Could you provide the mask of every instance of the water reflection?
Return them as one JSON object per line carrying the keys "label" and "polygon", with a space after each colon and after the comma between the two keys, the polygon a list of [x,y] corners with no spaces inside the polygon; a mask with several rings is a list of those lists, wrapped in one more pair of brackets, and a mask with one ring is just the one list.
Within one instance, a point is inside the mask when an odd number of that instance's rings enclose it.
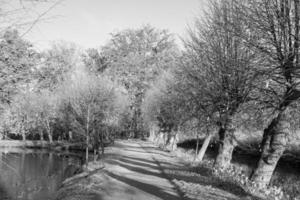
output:
{"label": "water reflection", "polygon": [[0,199],[11,200],[17,199],[18,200],[46,200],[51,199],[64,179],[74,174],[81,166],[81,161],[80,157],[72,156],[65,154],[60,154],[44,151],[33,151],[17,150],[13,149],[7,153],[0,149]]}

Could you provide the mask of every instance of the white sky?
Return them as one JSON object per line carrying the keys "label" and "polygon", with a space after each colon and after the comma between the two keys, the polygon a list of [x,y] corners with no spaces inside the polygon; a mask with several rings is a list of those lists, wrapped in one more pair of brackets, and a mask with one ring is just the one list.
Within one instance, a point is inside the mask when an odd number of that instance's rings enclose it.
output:
{"label": "white sky", "polygon": [[[46,15],[52,19],[39,22],[25,37],[41,49],[48,47],[50,42],[56,40],[64,40],[74,42],[85,48],[102,46],[108,41],[110,37],[109,33],[126,28],[136,28],[146,24],[150,24],[155,27],[167,29],[178,37],[184,35],[187,25],[192,23],[195,16],[199,15],[200,10],[204,0],[65,0]],[[45,3],[38,7],[38,12],[42,12],[50,6]]]}

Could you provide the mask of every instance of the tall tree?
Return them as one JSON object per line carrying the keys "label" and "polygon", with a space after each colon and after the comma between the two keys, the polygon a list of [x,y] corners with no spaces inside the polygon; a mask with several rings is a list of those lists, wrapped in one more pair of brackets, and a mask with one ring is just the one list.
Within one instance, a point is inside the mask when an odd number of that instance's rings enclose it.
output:
{"label": "tall tree", "polygon": [[219,146],[218,155],[215,162],[216,167],[225,168],[230,164],[233,150],[236,144],[235,136],[234,136],[237,125],[234,120],[235,115],[241,111],[241,106],[245,103],[251,100],[250,97],[258,81],[257,77],[256,68],[259,62],[256,52],[244,44],[243,40],[235,35],[230,24],[234,24],[237,31],[245,32],[245,26],[240,20],[240,15],[233,5],[233,1],[229,0],[227,1],[219,1],[211,2],[210,6],[210,10],[205,16],[205,20],[196,19],[195,28],[189,31],[189,38],[186,42],[187,54],[189,62],[183,68],[191,89],[196,90],[190,94],[201,94],[202,100],[198,102],[203,104],[197,107],[209,108],[208,111],[215,113],[214,117],[208,116],[219,128],[218,134],[219,136]]}
{"label": "tall tree", "polygon": [[141,111],[140,107],[143,100],[145,92],[149,85],[162,70],[171,66],[175,59],[177,52],[172,36],[165,30],[158,30],[148,25],[138,29],[128,29],[112,34],[112,38],[108,44],[102,48],[103,53],[109,60],[109,66],[105,72],[121,83],[129,92],[132,103],[131,107],[133,115],[130,126],[130,131],[133,137],[138,137],[142,128]]}
{"label": "tall tree", "polygon": [[247,31],[243,32],[239,32],[238,36],[243,39],[248,46],[259,52],[266,62],[258,68],[258,72],[264,75],[266,80],[264,85],[260,88],[260,94],[257,100],[263,106],[265,110],[271,110],[272,115],[270,115],[269,125],[265,128],[262,143],[262,154],[256,170],[252,176],[252,180],[256,182],[261,186],[265,186],[269,183],[277,163],[284,151],[287,143],[287,137],[290,133],[290,116],[289,112],[299,99],[300,95],[299,82],[299,32],[300,22],[299,18],[300,13],[299,0],[252,0],[248,1],[236,1],[236,6],[240,14],[242,23],[244,23]]}
{"label": "tall tree", "polygon": [[[84,68],[78,68],[75,72],[71,73],[69,77],[64,81],[59,89],[59,96],[62,96],[63,100],[69,104],[72,108],[71,112],[77,122],[78,129],[82,131],[82,135],[84,136],[86,144],[86,158],[88,162],[88,149],[90,144],[93,139],[97,140],[100,138],[103,138],[103,128],[105,128],[105,124],[112,120],[114,115],[113,114],[117,108],[115,106],[116,88],[114,84],[109,80],[104,77],[97,77],[96,75],[86,71]],[[121,102],[126,105],[125,101]]]}
{"label": "tall tree", "polygon": [[22,88],[27,87],[31,80],[33,68],[37,60],[37,53],[32,49],[32,45],[28,42],[24,40],[19,36],[18,31],[14,30],[7,30],[4,35],[2,40],[0,42],[0,99],[1,103],[10,103],[13,96]]}
{"label": "tall tree", "polygon": [[76,44],[63,41],[57,41],[53,43],[51,48],[46,50],[40,54],[40,62],[36,67],[34,73],[37,80],[37,88],[42,90],[43,89],[47,89],[54,90],[58,85],[58,84],[62,82],[67,73],[71,71],[76,66],[81,62],[81,50]]}

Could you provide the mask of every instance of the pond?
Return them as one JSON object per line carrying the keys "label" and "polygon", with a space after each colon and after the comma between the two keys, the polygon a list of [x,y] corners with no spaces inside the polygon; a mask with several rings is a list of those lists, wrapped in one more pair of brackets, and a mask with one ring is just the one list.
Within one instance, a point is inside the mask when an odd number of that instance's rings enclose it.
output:
{"label": "pond", "polygon": [[77,173],[81,170],[82,162],[81,156],[77,156],[76,154],[52,152],[44,150],[9,149],[0,149],[0,200],[52,200],[64,180],[69,177]]}

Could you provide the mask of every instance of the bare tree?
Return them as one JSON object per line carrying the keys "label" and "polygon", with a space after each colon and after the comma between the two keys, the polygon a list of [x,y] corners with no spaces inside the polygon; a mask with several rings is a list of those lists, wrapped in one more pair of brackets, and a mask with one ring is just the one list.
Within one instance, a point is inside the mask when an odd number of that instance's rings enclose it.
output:
{"label": "bare tree", "polygon": [[81,130],[85,140],[86,154],[86,161],[88,162],[89,147],[92,142],[99,142],[94,140],[101,140],[101,144],[103,145],[103,132],[106,127],[104,122],[112,118],[112,113],[117,109],[115,106],[115,88],[113,83],[107,79],[102,77],[98,77],[93,74],[88,73],[85,68],[79,67],[77,68],[74,73],[71,73],[70,78],[66,79],[65,80],[62,85],[59,89],[60,95],[64,98],[66,102],[69,102],[72,108],[72,113],[75,117],[75,119],[78,123],[78,128]]}
{"label": "bare tree", "polygon": [[272,113],[269,124],[264,131],[262,143],[262,153],[261,158],[255,171],[252,176],[252,180],[256,182],[261,186],[265,186],[269,183],[277,163],[284,151],[287,143],[287,137],[290,131],[290,126],[289,111],[299,99],[300,95],[299,84],[299,32],[300,23],[299,16],[300,13],[299,0],[251,0],[247,1],[236,1],[235,5],[238,9],[242,20],[246,27],[246,32],[238,32],[238,36],[244,40],[248,46],[259,52],[266,62],[258,68],[258,72],[264,75],[266,81],[264,86],[259,88],[259,95],[257,99],[259,103],[263,106],[265,110],[271,109]]}
{"label": "bare tree", "polygon": [[191,85],[197,86],[196,90],[200,91],[202,97],[203,107],[212,106],[210,112],[214,111],[215,115],[212,119],[215,124],[219,127],[218,136],[219,134],[219,151],[215,163],[216,167],[225,168],[230,164],[233,150],[236,144],[234,134],[237,127],[234,121],[234,116],[239,112],[242,105],[250,100],[250,96],[254,89],[254,84],[257,79],[257,75],[255,69],[258,61],[256,52],[247,47],[242,40],[234,34],[230,24],[234,24],[236,29],[242,32],[246,30],[240,20],[240,16],[233,5],[233,1],[227,1],[218,1],[210,3],[210,10],[205,16],[205,20],[196,19],[195,29],[190,29],[189,34],[189,40],[186,41],[187,54],[191,60],[190,64],[185,67],[185,73],[190,81],[195,82]]}
{"label": "bare tree", "polygon": [[[22,29],[21,34],[22,37],[32,30],[35,25],[46,18],[47,14],[56,7],[64,1],[62,0],[25,0],[27,1],[21,0],[0,0],[0,36],[9,28],[16,29]],[[39,7],[40,4],[45,5],[44,8]]]}

